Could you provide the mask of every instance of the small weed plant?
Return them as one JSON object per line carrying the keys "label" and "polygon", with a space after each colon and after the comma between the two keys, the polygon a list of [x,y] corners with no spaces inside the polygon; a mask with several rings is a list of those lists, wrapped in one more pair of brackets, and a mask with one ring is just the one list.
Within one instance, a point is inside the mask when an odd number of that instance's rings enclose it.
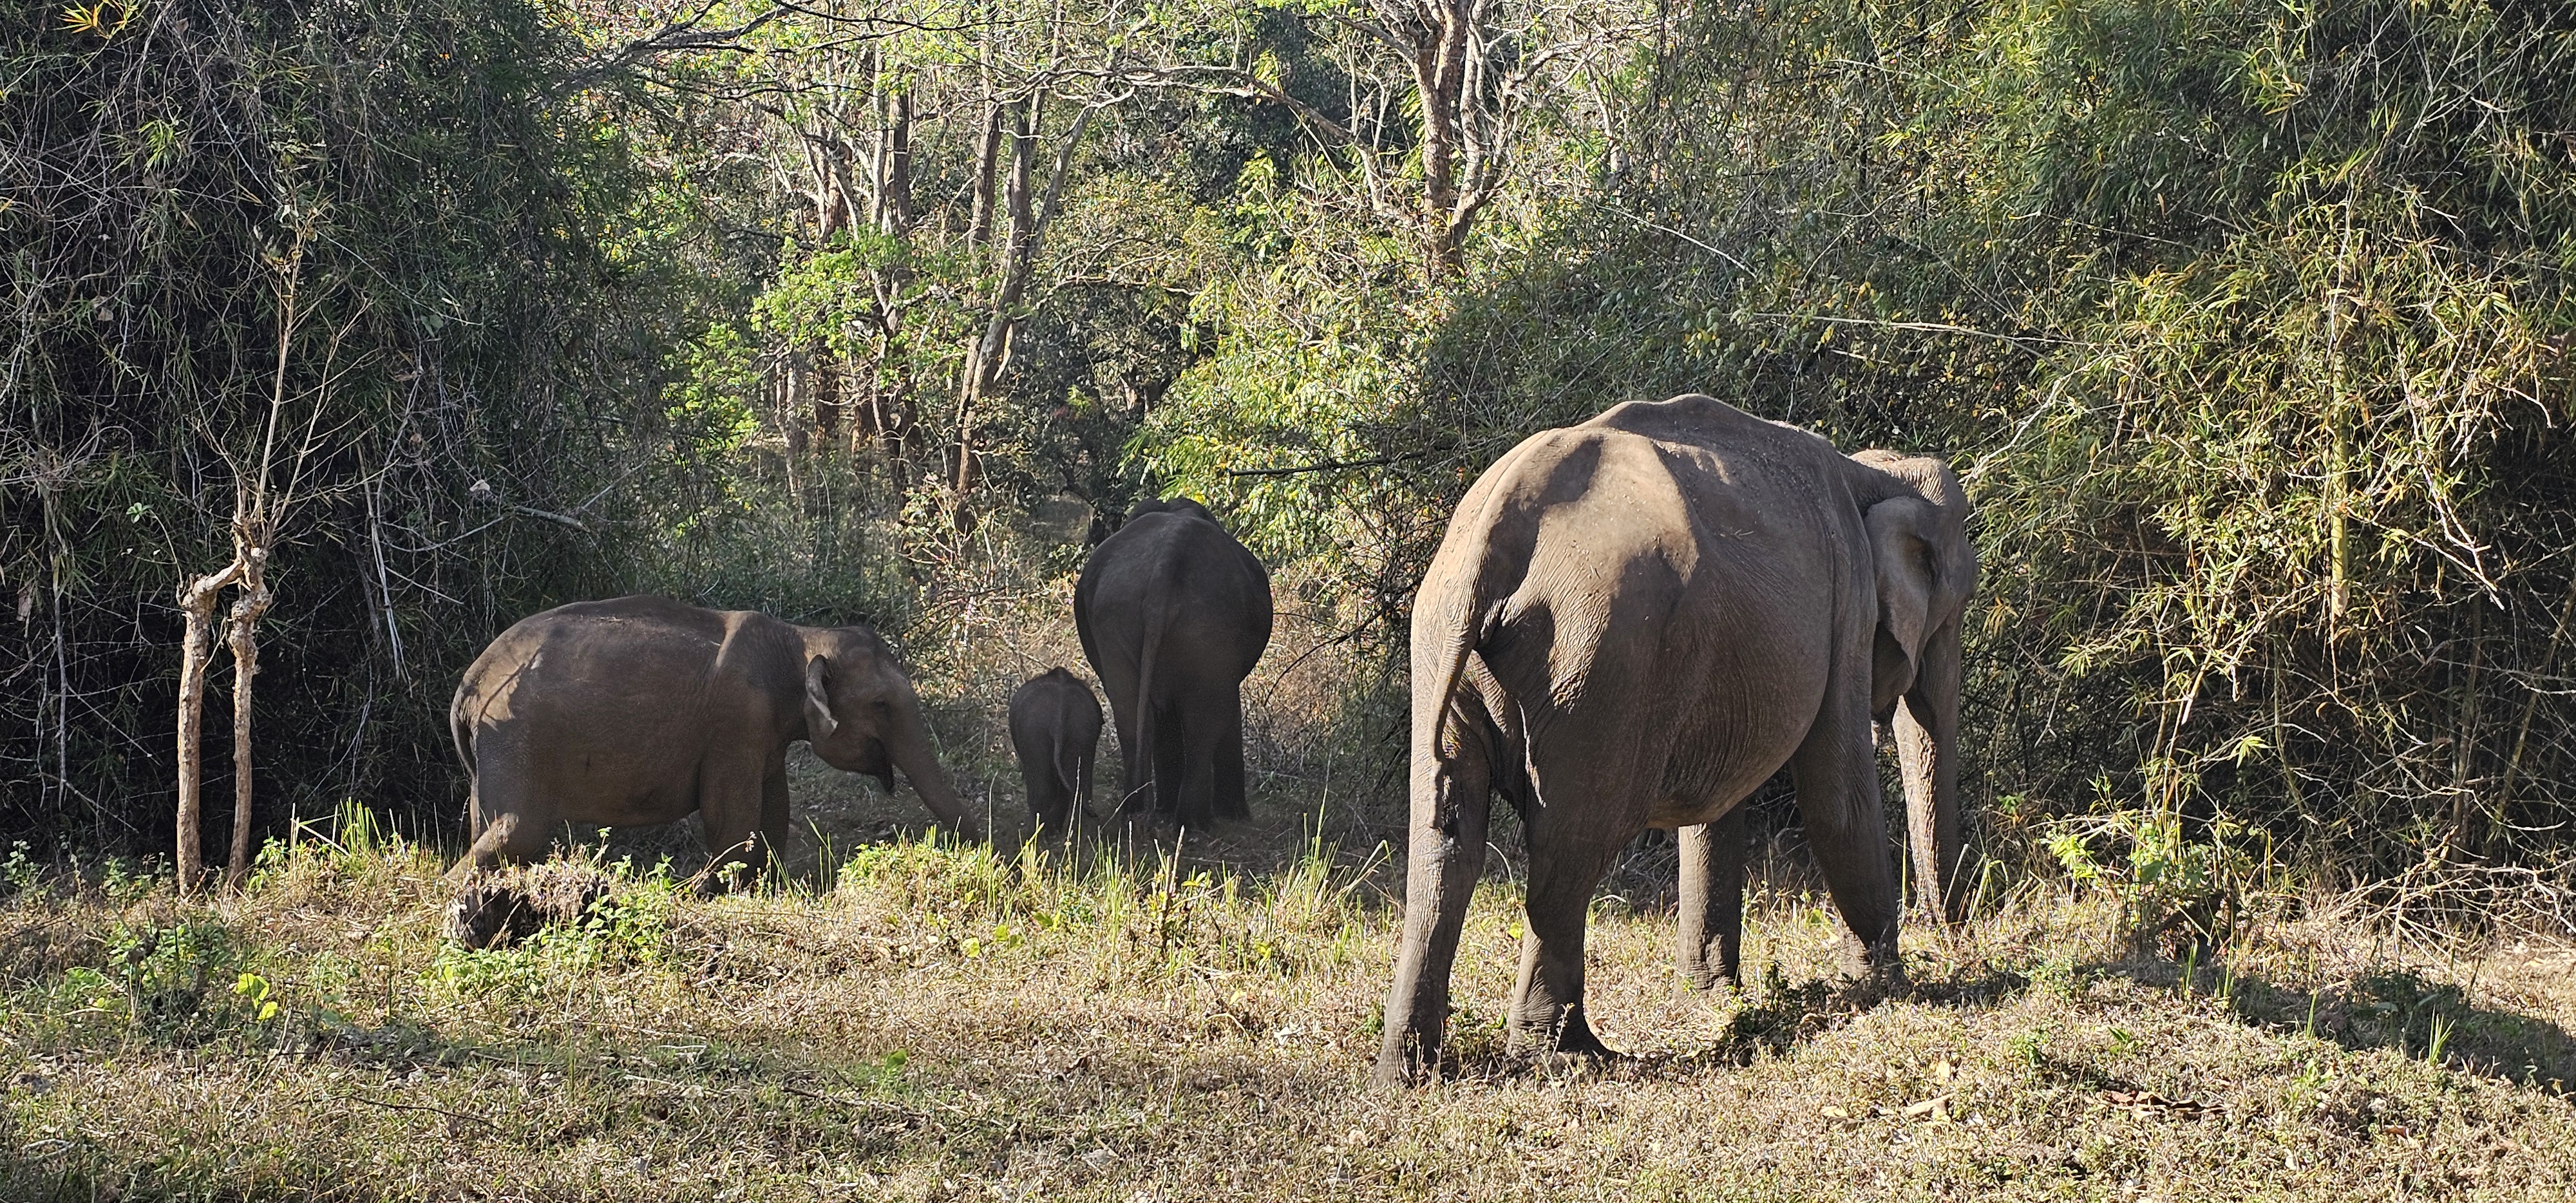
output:
{"label": "small weed plant", "polygon": [[2121,904],[2123,928],[2135,950],[2183,957],[2201,955],[2225,943],[2262,897],[2262,865],[2268,861],[2249,852],[2249,835],[2242,826],[2221,816],[2195,825],[2170,804],[2114,810],[2106,814],[2065,821],[2046,844],[2073,886],[2106,892]]}

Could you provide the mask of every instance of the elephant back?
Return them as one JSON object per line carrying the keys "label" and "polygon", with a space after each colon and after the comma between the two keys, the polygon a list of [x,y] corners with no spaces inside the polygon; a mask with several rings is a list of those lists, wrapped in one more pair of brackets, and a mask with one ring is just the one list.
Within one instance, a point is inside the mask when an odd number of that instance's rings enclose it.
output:
{"label": "elephant back", "polygon": [[[1266,567],[1201,506],[1186,497],[1140,504],[1118,531],[1095,548],[1082,573],[1076,591],[1076,619],[1086,653],[1098,666],[1103,636],[1118,644],[1172,624],[1200,627],[1232,648],[1240,662],[1227,667],[1238,677],[1247,674],[1266,648],[1273,624],[1273,601]],[[1121,628],[1110,636],[1103,627]]]}

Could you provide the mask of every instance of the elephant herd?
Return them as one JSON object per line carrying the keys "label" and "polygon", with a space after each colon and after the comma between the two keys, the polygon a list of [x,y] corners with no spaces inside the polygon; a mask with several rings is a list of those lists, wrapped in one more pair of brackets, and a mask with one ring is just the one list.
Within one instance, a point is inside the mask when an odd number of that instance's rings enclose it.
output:
{"label": "elephant herd", "polygon": [[[1962,618],[1978,574],[1962,483],[1940,459],[1867,451],[1845,457],[1818,436],[1699,395],[1621,404],[1580,425],[1536,433],[1491,465],[1459,504],[1414,598],[1411,629],[1412,735],[1406,896],[1375,1078],[1399,1084],[1438,1070],[1452,968],[1497,795],[1519,811],[1527,846],[1526,936],[1508,1024],[1512,1047],[1602,1053],[1583,1013],[1585,926],[1593,893],[1620,850],[1647,828],[1675,830],[1682,856],[1677,961],[1695,987],[1737,977],[1746,797],[1786,766],[1808,842],[1855,943],[1859,974],[1897,983],[1900,894],[1878,787],[1877,730],[1893,732],[1907,797],[1906,847],[1919,902],[1947,922],[1962,917],[1968,871],[1956,786]],[[642,596],[556,607],[511,626],[467,670],[450,711],[456,746],[471,775],[472,843],[457,873],[540,856],[563,827],[665,823],[698,811],[720,859],[758,867],[788,829],[786,750],[803,739],[825,763],[891,783],[899,768],[940,822],[973,839],[982,834],[938,763],[919,699],[888,646],[866,627],[818,628]],[[1073,602],[1083,652],[1109,700],[1123,761],[1116,817],[1192,828],[1247,816],[1240,690],[1272,633],[1272,598],[1266,569],[1196,501],[1142,504],[1087,560]],[[1024,683],[1010,700],[1008,730],[1039,829],[1070,834],[1087,821],[1102,711],[1089,686],[1061,667]]]}

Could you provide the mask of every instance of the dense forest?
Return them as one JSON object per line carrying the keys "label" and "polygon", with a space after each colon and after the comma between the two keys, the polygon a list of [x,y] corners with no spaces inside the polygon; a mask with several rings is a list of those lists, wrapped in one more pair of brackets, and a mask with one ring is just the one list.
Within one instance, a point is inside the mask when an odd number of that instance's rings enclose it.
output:
{"label": "dense forest", "polygon": [[[2563,862],[2576,809],[2576,544],[2570,341],[2576,334],[2576,21],[2521,0],[1944,4],[1901,0],[1056,2],[349,0],[48,0],[0,19],[0,837],[44,848],[168,855],[182,694],[204,691],[203,835],[220,844],[237,801],[265,834],[354,798],[419,833],[453,835],[464,791],[442,715],[460,669],[503,626],[548,604],[639,590],[814,622],[868,618],[903,647],[1000,580],[1061,584],[1137,500],[1179,492],[1205,499],[1353,655],[1346,754],[1398,760],[1406,608],[1451,508],[1480,470],[1522,438],[1628,400],[1702,391],[1836,440],[1947,455],[1973,492],[1985,579],[1968,625],[1967,800],[1990,859],[2032,870],[2253,857],[2488,897]],[[235,783],[235,705],[255,762]]]}

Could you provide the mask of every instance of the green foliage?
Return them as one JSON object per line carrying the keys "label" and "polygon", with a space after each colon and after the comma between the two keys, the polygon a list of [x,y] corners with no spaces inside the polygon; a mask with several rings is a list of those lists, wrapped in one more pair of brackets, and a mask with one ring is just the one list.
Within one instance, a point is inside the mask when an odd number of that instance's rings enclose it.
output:
{"label": "green foliage", "polygon": [[[387,8],[349,3],[175,3],[128,7],[92,35],[20,19],[0,28],[0,292],[10,316],[0,342],[0,606],[19,635],[0,656],[0,805],[18,829],[136,849],[163,845],[172,776],[170,698],[177,662],[173,585],[230,557],[233,497],[259,457],[271,402],[281,402],[279,488],[295,497],[270,574],[280,599],[267,621],[257,745],[261,826],[360,792],[419,816],[451,814],[444,682],[501,626],[546,603],[613,590],[631,553],[616,494],[667,485],[654,413],[628,414],[625,399],[646,391],[663,330],[703,327],[689,287],[626,216],[640,209],[623,139],[578,102],[547,91],[577,50],[537,5],[459,0]],[[211,782],[231,771],[219,749],[206,768]]]}
{"label": "green foliage", "polygon": [[[1237,277],[1218,354],[1139,443],[1141,461],[1240,511],[1274,554],[1310,554],[1369,602],[1389,640],[1445,516],[1478,472],[1520,438],[1627,401],[1701,390],[1858,446],[1941,451],[1965,472],[1986,578],[1968,626],[1971,812],[2018,800],[2010,835],[2180,782],[2173,814],[2226,813],[2319,857],[2391,871],[2425,857],[2542,855],[2576,803],[2559,785],[2571,715],[2559,690],[2575,561],[2558,499],[2576,483],[2554,445],[2571,408],[2565,364],[2576,170],[2558,144],[2576,34],[2506,5],[2176,3],[1943,9],[1822,1],[1695,11],[1670,49],[1620,72],[1593,188],[1563,191],[1490,241],[1455,288],[1378,287],[1340,227],[1238,215],[1259,255],[1300,264],[1294,285]],[[2034,843],[1989,850],[2032,869],[2051,859]],[[1245,478],[1244,468],[1327,464],[1311,474]]]}
{"label": "green foliage", "polygon": [[[2046,844],[2068,878],[2080,887],[2104,890],[2122,906],[2122,926],[2135,946],[2150,950],[2167,946],[2178,955],[2215,947],[2227,940],[2246,916],[2257,909],[2264,886],[2261,861],[2245,849],[2249,834],[2239,825],[2224,819],[2197,826],[2170,808],[2117,809],[2069,821]],[[2194,826],[2205,827],[2207,839],[2190,839],[2185,832]]]}
{"label": "green foliage", "polygon": [[430,984],[454,997],[533,1001],[561,998],[605,974],[657,970],[669,964],[672,913],[680,886],[661,870],[640,876],[622,862],[610,867],[611,892],[576,916],[548,921],[532,936],[500,949],[467,949],[451,943],[440,946],[425,975]]}
{"label": "green foliage", "polygon": [[[249,968],[255,944],[212,917],[199,916],[165,924],[142,921],[119,922],[109,935],[106,972],[77,967],[67,971],[57,992],[88,998],[91,1007],[118,1012],[134,1032],[158,1040],[188,1045],[218,1039],[255,1039],[279,1019],[281,1010],[268,980]],[[122,992],[122,999],[97,994],[98,987],[111,984]]]}

